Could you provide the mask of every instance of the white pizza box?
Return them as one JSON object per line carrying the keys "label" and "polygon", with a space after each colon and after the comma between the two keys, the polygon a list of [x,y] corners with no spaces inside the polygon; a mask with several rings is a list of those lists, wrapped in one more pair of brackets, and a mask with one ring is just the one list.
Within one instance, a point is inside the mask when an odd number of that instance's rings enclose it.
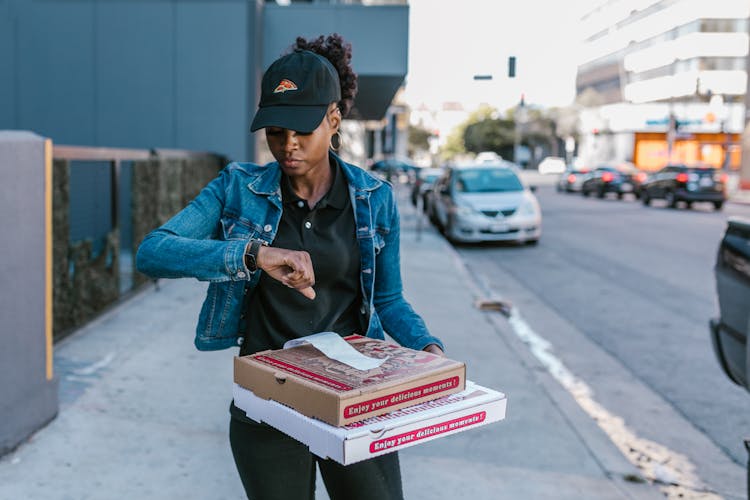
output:
{"label": "white pizza box", "polygon": [[480,386],[467,380],[465,390],[442,398],[408,407],[341,427],[333,426],[321,421],[304,415],[278,402],[257,397],[249,390],[235,383],[233,387],[234,404],[245,412],[249,418],[266,423],[309,446],[311,452],[320,457],[329,458],[346,465],[489,424],[505,419],[507,398],[503,393]]}

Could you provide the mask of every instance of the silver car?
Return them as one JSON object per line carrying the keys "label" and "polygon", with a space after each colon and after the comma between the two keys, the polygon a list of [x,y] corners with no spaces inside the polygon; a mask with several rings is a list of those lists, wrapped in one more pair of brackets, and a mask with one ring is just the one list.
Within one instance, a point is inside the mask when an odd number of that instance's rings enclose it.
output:
{"label": "silver car", "polygon": [[435,224],[443,230],[449,240],[462,242],[497,241],[511,241],[536,243],[541,235],[542,216],[540,207],[535,195],[520,179],[517,168],[511,162],[500,162],[491,164],[480,164],[452,167],[435,183],[431,192],[428,215]]}

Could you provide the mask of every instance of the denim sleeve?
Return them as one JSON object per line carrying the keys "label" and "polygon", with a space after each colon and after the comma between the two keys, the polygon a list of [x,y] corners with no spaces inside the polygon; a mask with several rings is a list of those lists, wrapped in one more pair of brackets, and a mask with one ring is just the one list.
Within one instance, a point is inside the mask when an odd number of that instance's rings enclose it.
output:
{"label": "denim sleeve", "polygon": [[230,170],[228,166],[212,181],[183,209],[163,225],[149,233],[140,244],[136,258],[136,266],[139,271],[153,278],[170,278],[193,277],[203,281],[239,281],[249,279],[251,275],[244,262],[244,254],[246,241],[218,239],[220,229],[219,224],[225,201],[226,186],[229,182]]}
{"label": "denim sleeve", "polygon": [[376,231],[382,235],[384,244],[376,257],[374,293],[374,306],[383,327],[386,332],[400,344],[413,349],[420,350],[430,344],[437,344],[444,350],[443,342],[430,334],[423,320],[413,309],[403,296],[403,289],[400,268],[400,224],[398,210],[392,192],[388,199],[388,227],[380,228],[376,227]]}

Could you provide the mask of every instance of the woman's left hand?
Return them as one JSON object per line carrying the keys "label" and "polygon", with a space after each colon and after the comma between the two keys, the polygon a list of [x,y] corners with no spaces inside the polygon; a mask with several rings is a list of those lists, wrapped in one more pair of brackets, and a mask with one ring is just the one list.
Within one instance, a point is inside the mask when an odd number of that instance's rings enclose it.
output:
{"label": "woman's left hand", "polygon": [[429,344],[422,350],[442,357],[446,357],[442,349],[436,344]]}

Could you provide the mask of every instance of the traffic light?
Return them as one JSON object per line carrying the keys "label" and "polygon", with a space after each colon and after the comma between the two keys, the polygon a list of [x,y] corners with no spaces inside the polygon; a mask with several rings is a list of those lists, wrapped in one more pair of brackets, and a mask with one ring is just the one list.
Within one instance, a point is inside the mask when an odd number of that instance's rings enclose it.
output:
{"label": "traffic light", "polygon": [[511,55],[508,59],[508,77],[513,79],[516,75],[516,57]]}

